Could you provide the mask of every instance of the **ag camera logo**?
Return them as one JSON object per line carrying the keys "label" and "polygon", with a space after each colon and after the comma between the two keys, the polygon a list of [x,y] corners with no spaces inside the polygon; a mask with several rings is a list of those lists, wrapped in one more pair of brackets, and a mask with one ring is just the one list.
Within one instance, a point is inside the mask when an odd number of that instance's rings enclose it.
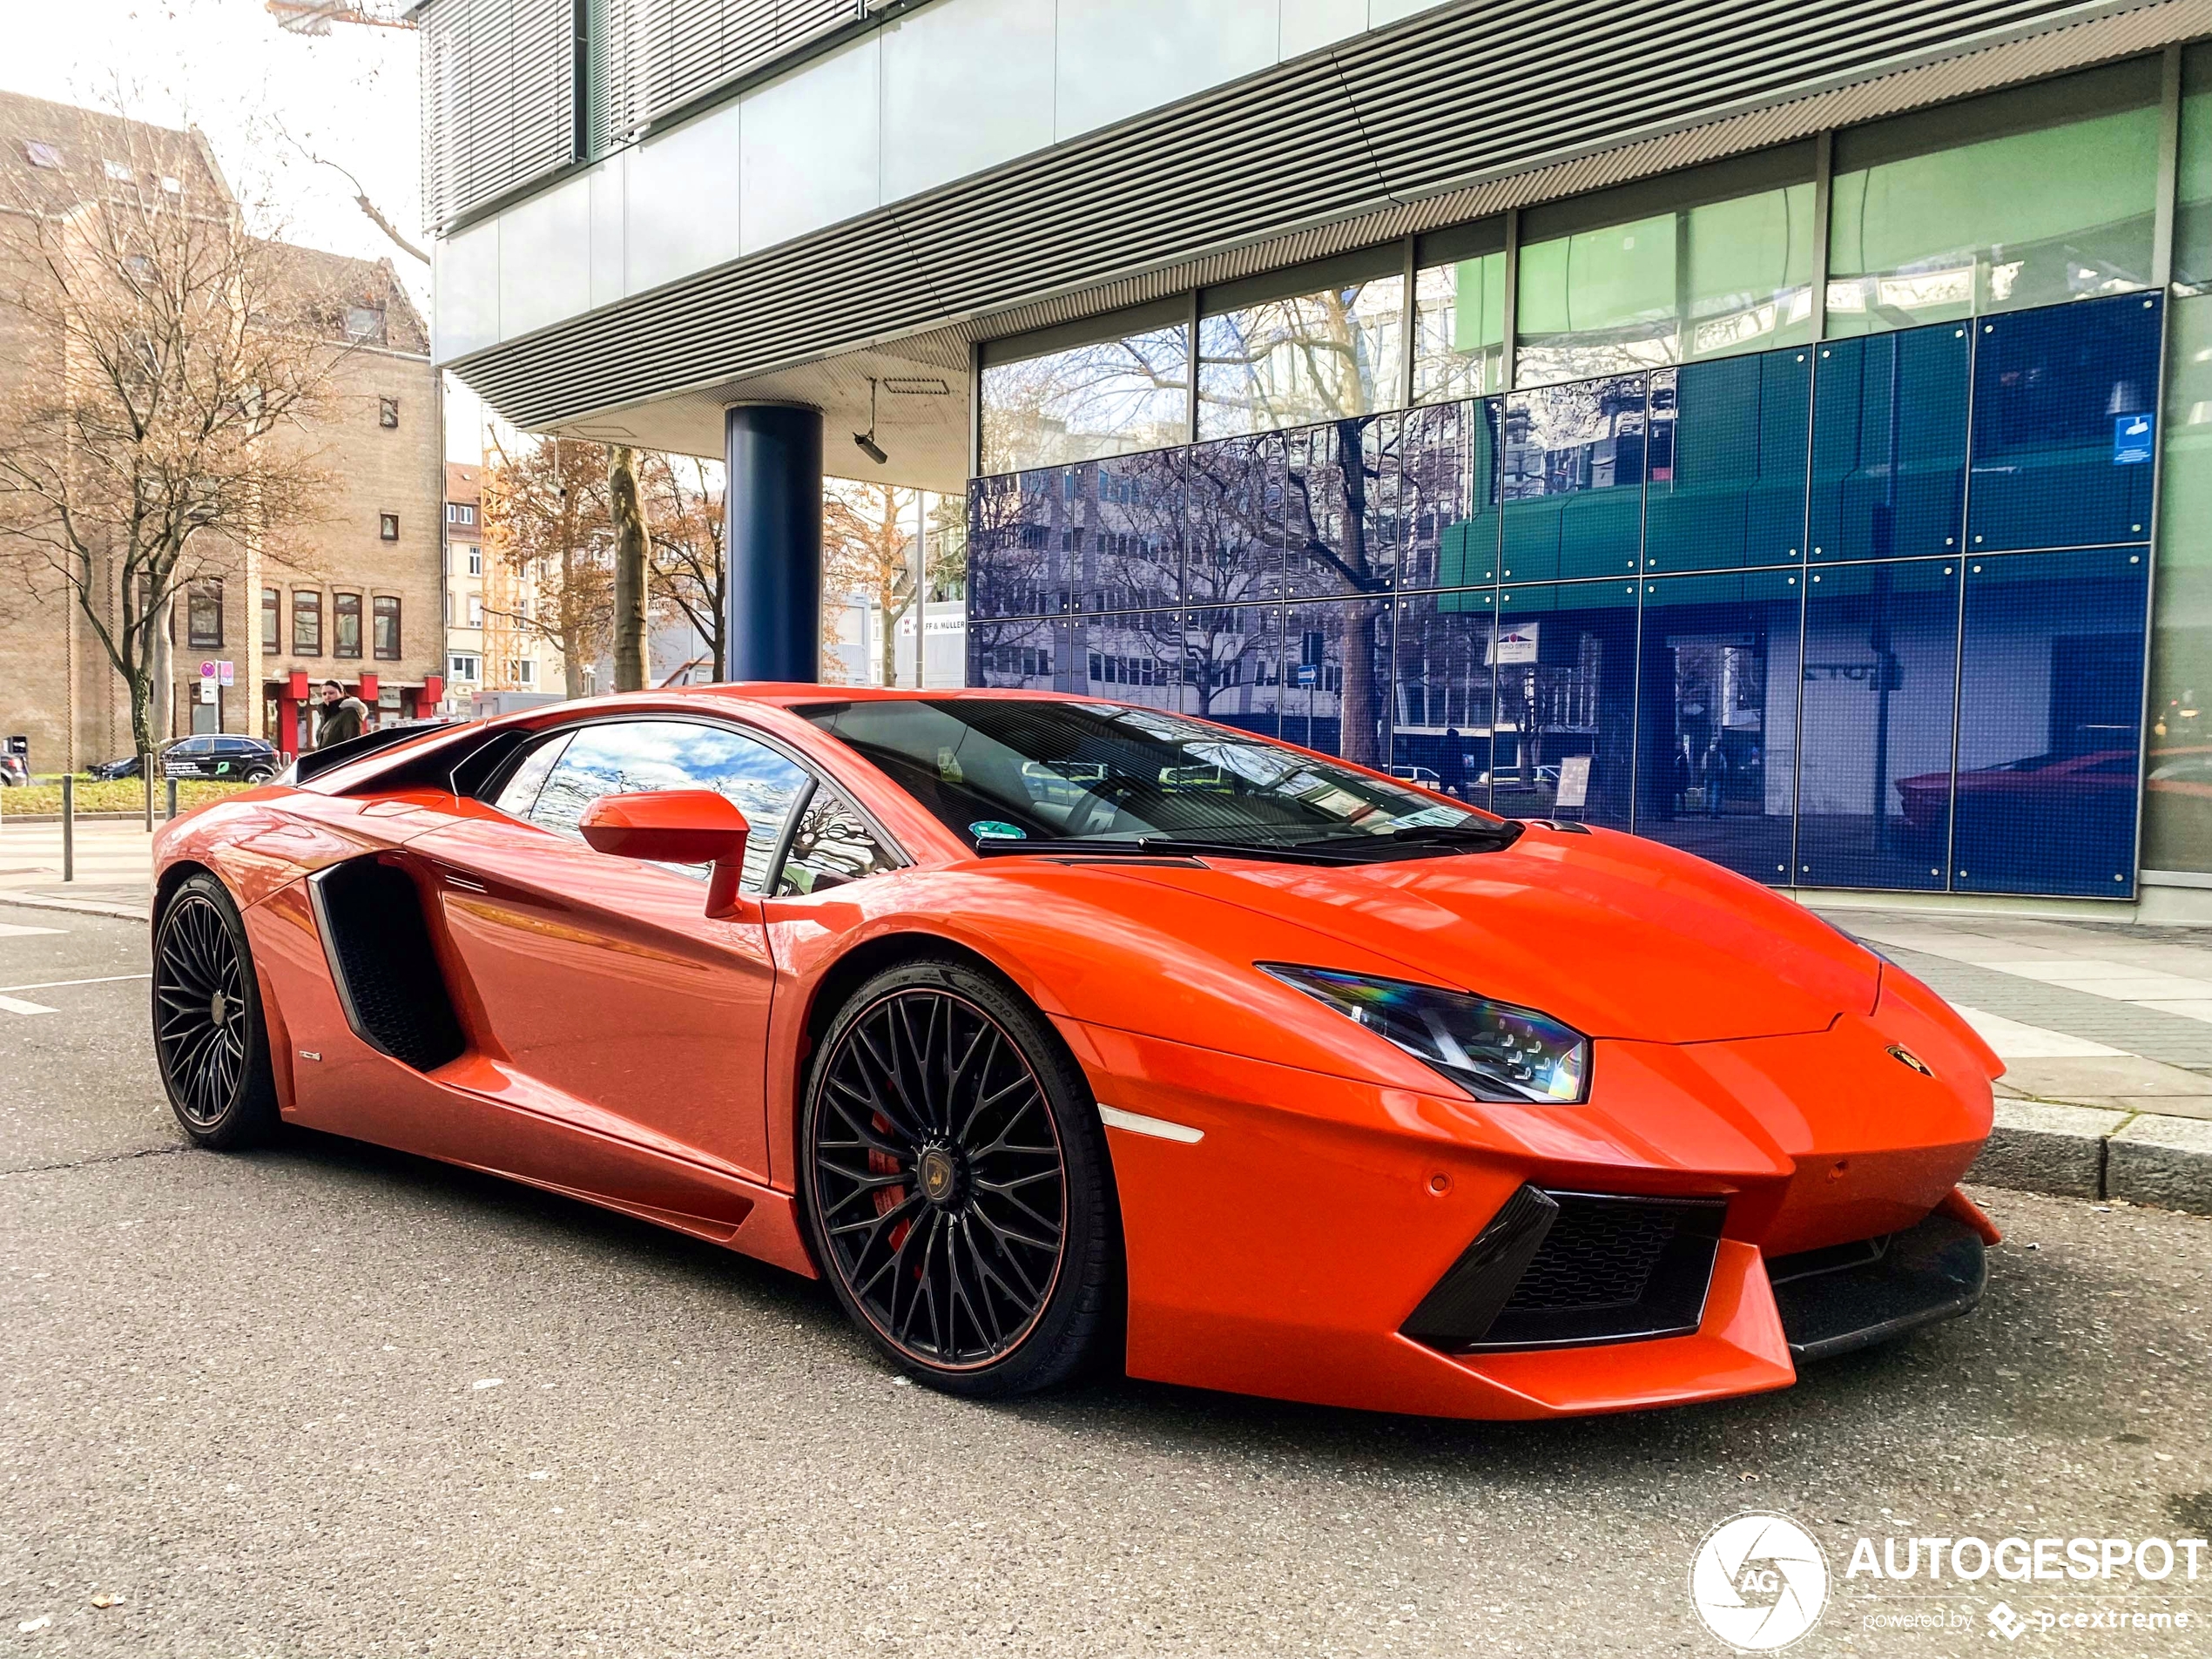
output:
{"label": "ag camera logo", "polygon": [[1791,1519],[1770,1513],[1752,1512],[1736,1516],[1709,1532],[1695,1554],[1690,1577],[1690,1596],[1701,1619],[1713,1635],[1742,1652],[1766,1652],[1784,1649],[1810,1632],[1817,1622],[1828,1596],[1829,1572],[1818,1542]]}

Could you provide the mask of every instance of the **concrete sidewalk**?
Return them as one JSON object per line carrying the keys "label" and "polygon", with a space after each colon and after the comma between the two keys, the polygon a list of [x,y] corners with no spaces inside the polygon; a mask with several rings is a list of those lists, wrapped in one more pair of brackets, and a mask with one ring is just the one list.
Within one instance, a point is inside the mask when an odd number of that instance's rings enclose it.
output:
{"label": "concrete sidewalk", "polygon": [[2009,1065],[2000,1082],[1996,1133],[1973,1174],[1979,1182],[2071,1196],[2121,1198],[2212,1215],[2212,929],[2010,916],[1955,916],[1850,910],[1831,919],[1931,985],[1960,1010]]}
{"label": "concrete sidewalk", "polygon": [[79,820],[75,830],[74,881],[63,881],[62,829],[59,822],[10,820],[0,802],[0,899],[28,904],[91,909],[93,913],[144,919],[150,899],[152,839],[138,820]]}

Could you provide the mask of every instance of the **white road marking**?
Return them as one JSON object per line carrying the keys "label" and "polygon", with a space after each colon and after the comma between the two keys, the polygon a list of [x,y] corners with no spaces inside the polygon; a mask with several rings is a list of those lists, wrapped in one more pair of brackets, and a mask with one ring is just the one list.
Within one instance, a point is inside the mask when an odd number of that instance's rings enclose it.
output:
{"label": "white road marking", "polygon": [[1189,1126],[1118,1109],[1102,1103],[1097,1107],[1102,1121],[1109,1126],[1131,1132],[1185,1143],[1196,1143],[1204,1139],[1204,1131]]}
{"label": "white road marking", "polygon": [[1953,1004],[1953,1009],[2006,1061],[2047,1058],[2112,1056],[2125,1051],[2070,1035],[2025,1024],[1966,1006]]}
{"label": "white road marking", "polygon": [[0,995],[0,1012],[25,1015],[52,1014],[56,1009],[41,1004]]}
{"label": "white road marking", "polygon": [[40,935],[58,935],[67,931],[55,928],[13,924],[0,923],[0,938],[9,938]]}
{"label": "white road marking", "polygon": [[0,987],[0,993],[132,981],[143,981],[151,979],[150,973],[137,974],[60,981],[51,981]]}

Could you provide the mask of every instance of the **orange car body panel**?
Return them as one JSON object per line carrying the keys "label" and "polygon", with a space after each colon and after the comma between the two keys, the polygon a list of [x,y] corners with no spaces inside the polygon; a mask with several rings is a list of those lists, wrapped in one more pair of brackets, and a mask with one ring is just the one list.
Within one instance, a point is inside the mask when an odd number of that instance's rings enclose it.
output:
{"label": "orange car body panel", "polygon": [[[1653,842],[1532,825],[1504,852],[1349,867],[976,855],[904,792],[793,709],[888,693],[761,685],[646,694],[531,711],[495,729],[655,711],[750,725],[835,779],[906,852],[907,867],[810,895],[740,900],[725,919],[705,915],[705,883],[549,833],[423,779],[485,728],[435,731],[295,786],[266,786],[175,821],[157,840],[157,884],[203,867],[226,880],[246,915],[287,1119],[514,1177],[659,1222],[811,1275],[797,1200],[796,1120],[825,981],[856,950],[935,940],[990,961],[1055,1022],[1101,1103],[1201,1131],[1196,1143],[1108,1130],[1127,1260],[1130,1371],[1162,1380],[1335,1405],[1469,1417],[1537,1417],[1677,1403],[1784,1387],[1795,1378],[1764,1259],[1902,1228],[1945,1204],[1989,1133],[1995,1055],[1935,995],[1776,894]],[[1507,1197],[1526,1181],[1557,1190],[1727,1197],[1730,1208],[1701,1325],[1695,1334],[1592,1347],[1449,1356],[1401,1336],[1399,1327]],[[1413,1058],[1253,968],[1270,961],[1428,981],[1541,1009],[1592,1037],[1589,1098],[1581,1105],[1478,1103]],[[381,1052],[351,1028],[318,928],[307,878],[364,853],[399,864],[413,879],[465,1039],[461,1057],[424,1074]]]}

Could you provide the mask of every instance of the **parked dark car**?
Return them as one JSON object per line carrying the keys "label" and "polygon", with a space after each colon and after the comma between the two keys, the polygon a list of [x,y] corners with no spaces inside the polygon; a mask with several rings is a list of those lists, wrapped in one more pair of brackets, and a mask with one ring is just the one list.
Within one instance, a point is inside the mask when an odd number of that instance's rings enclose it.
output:
{"label": "parked dark car", "polygon": [[11,752],[0,752],[0,786],[25,786],[30,782],[26,761],[24,757]]}
{"label": "parked dark car", "polygon": [[[280,752],[266,740],[238,735],[198,734],[174,741],[161,752],[163,776],[180,779],[212,779],[261,784],[276,776],[285,765]],[[102,779],[130,779],[140,775],[137,756],[128,756],[91,767],[91,776]]]}

